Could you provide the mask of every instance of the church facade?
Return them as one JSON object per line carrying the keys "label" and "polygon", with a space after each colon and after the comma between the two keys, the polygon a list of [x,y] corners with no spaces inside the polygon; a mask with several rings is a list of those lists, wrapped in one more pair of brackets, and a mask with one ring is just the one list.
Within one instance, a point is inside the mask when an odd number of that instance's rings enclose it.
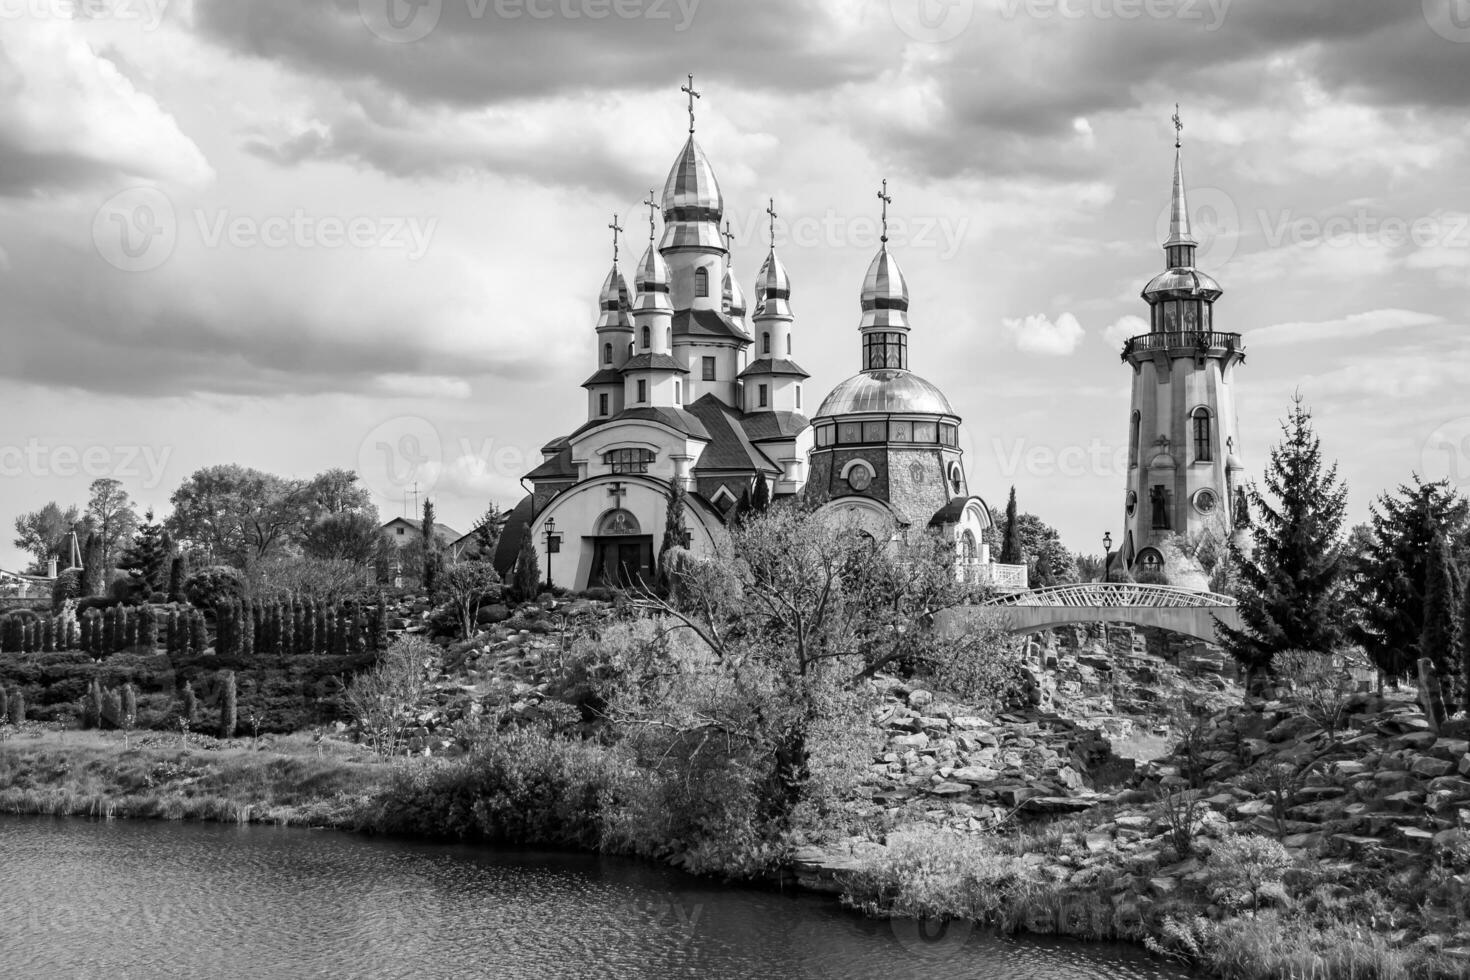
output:
{"label": "church facade", "polygon": [[1024,588],[1024,570],[992,565],[981,535],[991,522],[989,507],[968,488],[959,439],[961,420],[939,389],[908,369],[909,291],[885,238],[862,284],[858,372],[815,404],[798,357],[800,331],[792,306],[792,281],[772,242],[748,303],[736,277],[722,223],[726,203],[710,162],[695,139],[691,92],[691,130],[668,175],[660,201],[649,197],[649,244],[628,278],[620,264],[619,225],[613,219],[614,259],[600,291],[594,363],[585,382],[586,422],[543,446],[541,463],[523,478],[530,491],[515,510],[497,564],[529,533],[545,575],[563,587],[622,586],[653,576],[674,484],[686,490],[683,544],[697,555],[714,555],[740,500],[764,480],[774,501],[803,497],[815,507],[847,513],[875,537],[936,528],[956,541],[966,577]]}

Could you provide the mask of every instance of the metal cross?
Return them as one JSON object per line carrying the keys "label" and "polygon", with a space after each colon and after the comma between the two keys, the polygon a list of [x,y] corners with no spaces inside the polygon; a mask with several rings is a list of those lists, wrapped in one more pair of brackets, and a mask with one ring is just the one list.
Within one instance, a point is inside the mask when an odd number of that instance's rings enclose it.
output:
{"label": "metal cross", "polygon": [[655,191],[650,188],[648,199],[642,203],[649,208],[649,239],[652,244],[655,238],[655,218],[657,205],[655,201]]}
{"label": "metal cross", "polygon": [[770,197],[768,207],[766,211],[770,219],[770,232],[771,246],[774,247],[775,223],[778,215],[774,208],[774,199]]}
{"label": "metal cross", "polygon": [[726,243],[727,252],[730,250],[735,236],[731,230],[730,222],[725,222],[725,229],[722,235]]}
{"label": "metal cross", "polygon": [[1180,113],[1180,105],[1176,103],[1175,113],[1171,119],[1176,130],[1176,149],[1180,148],[1182,144],[1182,133],[1183,125]]}
{"label": "metal cross", "polygon": [[619,225],[618,216],[615,212],[612,223],[608,226],[613,232],[614,255],[613,259],[615,266],[617,262],[619,254],[619,235],[624,229]]}
{"label": "metal cross", "polygon": [[887,192],[887,182],[885,177],[882,182],[882,189],[878,192],[877,196],[882,203],[882,231],[881,242],[886,243],[888,240],[887,206],[892,203],[892,198]]}
{"label": "metal cross", "polygon": [[701,94],[694,89],[694,77],[692,73],[687,76],[689,80],[688,85],[681,87],[681,91],[688,95],[688,110],[690,122],[690,126],[689,131],[691,135],[695,132],[695,109],[694,104],[695,100],[701,98]]}

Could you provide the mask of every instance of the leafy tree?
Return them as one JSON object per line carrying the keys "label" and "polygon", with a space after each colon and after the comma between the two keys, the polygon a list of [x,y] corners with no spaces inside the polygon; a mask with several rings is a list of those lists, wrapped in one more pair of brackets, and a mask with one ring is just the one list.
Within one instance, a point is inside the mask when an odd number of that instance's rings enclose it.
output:
{"label": "leafy tree", "polygon": [[163,591],[167,585],[174,549],[171,539],[160,523],[155,522],[153,511],[150,509],[135,534],[132,543],[122,554],[118,562],[119,567],[130,572],[134,585],[147,595]]}
{"label": "leafy tree", "polygon": [[1457,704],[1468,694],[1462,679],[1463,669],[1458,622],[1461,593],[1461,584],[1448,539],[1441,534],[1431,548],[1424,586],[1423,625],[1418,647],[1419,654],[1430,661],[1439,679],[1446,701]]}
{"label": "leafy tree", "polygon": [[755,477],[751,501],[751,510],[755,513],[763,513],[767,511],[771,502],[771,493],[769,484],[764,472],[758,472]]}
{"label": "leafy tree", "polygon": [[201,550],[209,563],[223,562],[240,567],[287,549],[301,536],[309,522],[310,508],[305,484],[234,464],[207,467],[192,474],[170,497],[174,509],[166,525],[176,540]]}
{"label": "leafy tree", "polygon": [[316,476],[306,483],[302,491],[303,501],[307,510],[306,525],[311,526],[326,517],[347,514],[366,515],[376,525],[380,523],[377,508],[373,503],[370,491],[359,484],[357,473],[342,469],[330,469]]}
{"label": "leafy tree", "polygon": [[306,531],[302,544],[303,554],[312,559],[353,562],[362,565],[374,560],[381,545],[381,534],[376,515],[360,511],[342,511],[324,516]]}
{"label": "leafy tree", "polygon": [[1021,544],[1016,495],[1014,484],[1010,489],[1002,529],[1003,538],[1000,552],[999,563],[1011,565],[1023,564],[1025,559]]}
{"label": "leafy tree", "polygon": [[99,536],[102,548],[102,564],[108,572],[114,568],[125,546],[138,524],[138,518],[131,499],[119,480],[107,478],[95,480],[90,487],[90,497],[86,513],[86,518]]}
{"label": "leafy tree", "polygon": [[1355,608],[1350,630],[1353,639],[1366,649],[1385,676],[1400,679],[1415,675],[1417,658],[1432,655],[1419,647],[1425,628],[1426,588],[1431,565],[1436,559],[1436,542],[1447,536],[1451,541],[1462,540],[1470,523],[1470,502],[1456,493],[1447,480],[1426,483],[1416,474],[1411,485],[1401,485],[1395,492],[1382,494],[1372,505],[1369,524],[1353,528],[1347,547],[1349,572]]}
{"label": "leafy tree", "polygon": [[447,604],[458,618],[464,639],[474,636],[478,613],[482,605],[492,597],[491,589],[501,581],[489,562],[467,561],[452,565],[439,576],[438,597]]}
{"label": "leafy tree", "polygon": [[1256,516],[1254,553],[1246,555],[1234,539],[1231,546],[1242,578],[1239,599],[1243,630],[1219,625],[1220,640],[1253,679],[1272,670],[1274,654],[1288,650],[1331,651],[1341,646],[1345,617],[1342,534],[1347,488],[1338,482],[1336,464],[1324,469],[1320,444],[1301,394],[1295,395],[1290,415],[1282,422],[1283,441],[1272,449],[1264,484],[1274,502],[1252,484],[1247,493]]}
{"label": "leafy tree", "polygon": [[[995,552],[997,535],[1000,539],[1001,564],[1018,564],[1028,566],[1028,574],[1033,581],[1039,581],[1044,577],[1052,584],[1064,584],[1079,581],[1075,556],[1063,545],[1059,533],[1036,515],[1023,513],[1012,517],[1008,503],[1007,516],[998,521],[986,532],[987,540]],[[1006,538],[1013,539],[1016,561],[1005,561]]]}
{"label": "leafy tree", "polygon": [[71,506],[63,509],[53,501],[46,504],[39,510],[22,515],[14,520],[17,536],[13,541],[16,547],[32,555],[35,560],[31,569],[37,574],[43,573],[50,558],[54,555],[61,556],[63,568],[69,560],[69,537],[74,526],[82,520],[77,506]]}
{"label": "leafy tree", "polygon": [[537,595],[540,579],[539,560],[529,527],[523,537],[513,573],[513,584],[517,597],[522,600],[529,600]]}

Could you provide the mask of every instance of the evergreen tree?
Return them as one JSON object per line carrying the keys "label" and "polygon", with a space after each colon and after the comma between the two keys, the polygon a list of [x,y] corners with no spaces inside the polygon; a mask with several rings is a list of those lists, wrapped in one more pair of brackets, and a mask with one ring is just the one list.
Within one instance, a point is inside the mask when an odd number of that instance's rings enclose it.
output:
{"label": "evergreen tree", "polygon": [[535,597],[539,588],[540,574],[538,557],[529,527],[523,535],[521,546],[513,573],[513,585],[519,599],[526,601]]}
{"label": "evergreen tree", "polygon": [[432,595],[435,588],[440,559],[437,535],[435,533],[435,510],[431,500],[426,499],[423,508],[421,529],[422,533],[423,559],[421,585],[425,592]]}
{"label": "evergreen tree", "polygon": [[82,595],[86,597],[99,597],[104,594],[106,587],[106,570],[102,540],[96,533],[88,534],[83,552]]}
{"label": "evergreen tree", "polygon": [[749,487],[743,489],[740,497],[732,511],[729,519],[731,524],[738,525],[752,512],[753,504]]}
{"label": "evergreen tree", "polygon": [[185,602],[184,585],[190,574],[188,557],[183,553],[173,556],[170,567],[168,589],[168,602]]}
{"label": "evergreen tree", "polygon": [[198,719],[198,699],[190,681],[186,681],[182,695],[181,717],[191,727],[197,725]]}
{"label": "evergreen tree", "polygon": [[1282,423],[1284,440],[1272,449],[1264,483],[1274,502],[1253,485],[1247,495],[1256,515],[1254,552],[1246,555],[1234,539],[1230,546],[1241,575],[1239,602],[1244,629],[1219,626],[1221,642],[1253,679],[1271,671],[1274,655],[1287,650],[1330,652],[1342,642],[1346,617],[1344,598],[1344,557],[1341,534],[1346,504],[1346,488],[1338,481],[1336,464],[1324,469],[1319,442],[1301,394],[1296,394],[1290,414]]}
{"label": "evergreen tree", "polygon": [[764,473],[758,471],[756,475],[750,505],[751,512],[758,514],[767,512],[771,501],[770,487]]}
{"label": "evergreen tree", "polygon": [[666,524],[660,548],[660,555],[676,547],[683,547],[683,536],[686,531],[684,519],[686,491],[678,477],[670,478],[669,491],[669,500],[666,512]]}
{"label": "evergreen tree", "polygon": [[1463,538],[1470,523],[1470,503],[1456,493],[1445,480],[1425,484],[1416,473],[1412,485],[1401,485],[1394,494],[1383,493],[1373,504],[1369,524],[1354,529],[1349,541],[1349,563],[1356,614],[1351,629],[1352,640],[1361,644],[1386,676],[1399,679],[1415,676],[1417,657],[1430,655],[1419,648],[1425,625],[1425,590],[1431,563],[1436,557],[1436,542],[1447,535],[1451,541]]}
{"label": "evergreen tree", "polygon": [[1431,661],[1447,704],[1460,703],[1465,692],[1461,677],[1463,670],[1459,636],[1460,581],[1454,563],[1450,545],[1446,537],[1439,536],[1431,549],[1424,584],[1423,625],[1418,647],[1420,656]]}
{"label": "evergreen tree", "polygon": [[18,688],[13,691],[8,700],[8,712],[11,724],[19,726],[25,723],[27,706],[23,692]]}
{"label": "evergreen tree", "polygon": [[1000,556],[998,560],[1000,564],[1015,565],[1025,564],[1025,557],[1021,549],[1016,492],[1014,485],[1010,489],[1006,512]]}
{"label": "evergreen tree", "polygon": [[236,677],[234,671],[227,671],[224,676],[222,687],[219,737],[223,739],[232,738],[237,726],[237,696]]}
{"label": "evergreen tree", "polygon": [[474,528],[476,546],[481,560],[488,562],[493,560],[504,526],[504,516],[500,513],[496,502],[491,500],[486,511]]}
{"label": "evergreen tree", "polygon": [[1458,626],[1458,634],[1460,646],[1461,681],[1468,712],[1470,709],[1470,580],[1462,583],[1461,607]]}
{"label": "evergreen tree", "polygon": [[173,548],[171,539],[161,524],[155,522],[153,510],[148,510],[144,521],[137,529],[130,544],[122,554],[118,562],[118,568],[130,571],[134,584],[143,592],[145,597],[164,590],[168,584]]}

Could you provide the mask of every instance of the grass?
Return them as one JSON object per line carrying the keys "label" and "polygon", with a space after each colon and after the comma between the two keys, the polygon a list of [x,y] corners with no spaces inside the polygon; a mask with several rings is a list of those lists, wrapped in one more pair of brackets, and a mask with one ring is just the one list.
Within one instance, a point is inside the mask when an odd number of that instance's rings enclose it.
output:
{"label": "grass", "polygon": [[297,736],[274,739],[258,748],[248,739],[220,743],[208,738],[189,743],[177,735],[148,734],[131,736],[126,745],[121,732],[50,732],[16,735],[0,744],[0,813],[272,823],[297,826],[354,828],[367,801],[385,787],[392,768],[353,746]]}

